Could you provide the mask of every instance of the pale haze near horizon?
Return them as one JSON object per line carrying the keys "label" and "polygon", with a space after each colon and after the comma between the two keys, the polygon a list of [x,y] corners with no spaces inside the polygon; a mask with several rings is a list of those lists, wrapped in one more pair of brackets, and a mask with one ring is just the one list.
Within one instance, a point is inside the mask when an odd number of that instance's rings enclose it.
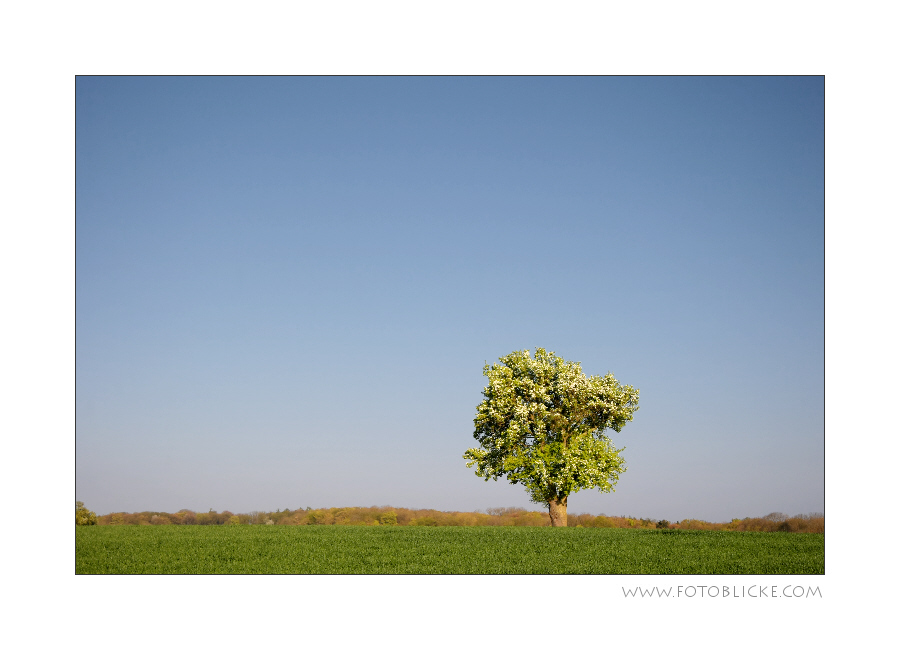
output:
{"label": "pale haze near horizon", "polygon": [[474,443],[472,422],[485,379],[480,369],[511,350],[544,347],[581,364],[587,374],[609,373],[641,390],[641,409],[621,433],[611,435],[629,465],[614,494],[584,491],[569,496],[569,512],[718,521],[779,511],[791,514],[824,511],[824,82],[821,77],[657,78],[326,78],[77,78],[76,92],[76,497],[95,511],[255,510],[368,505],[464,510],[510,505],[539,510],[520,486],[481,481],[460,457]]}

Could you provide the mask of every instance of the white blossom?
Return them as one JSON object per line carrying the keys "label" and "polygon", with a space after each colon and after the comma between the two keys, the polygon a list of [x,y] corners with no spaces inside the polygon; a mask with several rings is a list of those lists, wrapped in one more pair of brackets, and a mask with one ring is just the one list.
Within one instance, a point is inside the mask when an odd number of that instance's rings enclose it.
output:
{"label": "white blossom", "polygon": [[620,474],[626,470],[624,461],[605,433],[609,429],[619,432],[638,409],[639,391],[631,386],[620,385],[612,374],[585,377],[579,363],[569,362],[539,347],[532,358],[528,350],[514,352],[500,359],[500,363],[483,367],[489,382],[482,392],[485,398],[478,407],[474,435],[481,447],[468,450],[464,455],[468,467],[475,466],[476,475],[487,479],[505,476],[513,483],[522,483],[536,503],[556,501],[582,489],[613,491]]}

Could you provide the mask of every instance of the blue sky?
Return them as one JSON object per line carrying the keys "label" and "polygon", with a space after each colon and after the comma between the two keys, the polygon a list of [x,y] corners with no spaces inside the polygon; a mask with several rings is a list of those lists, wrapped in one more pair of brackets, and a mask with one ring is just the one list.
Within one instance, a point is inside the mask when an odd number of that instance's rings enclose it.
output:
{"label": "blue sky", "polygon": [[520,486],[481,481],[460,457],[474,443],[472,422],[484,382],[482,366],[513,350],[546,347],[596,375],[608,372],[641,390],[641,410],[614,440],[629,464],[614,494],[584,491],[569,497],[569,511],[719,521],[780,511],[792,514],[824,510],[824,80],[820,77],[210,78],[78,77],[76,92],[76,497],[98,512],[152,510],[273,510],[277,508],[386,505],[459,511],[511,505],[536,509]]}

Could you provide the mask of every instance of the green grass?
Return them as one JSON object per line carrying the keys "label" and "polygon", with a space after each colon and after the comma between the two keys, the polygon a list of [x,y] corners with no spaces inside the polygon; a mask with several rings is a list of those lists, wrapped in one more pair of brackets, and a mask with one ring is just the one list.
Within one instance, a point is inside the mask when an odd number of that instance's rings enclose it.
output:
{"label": "green grass", "polygon": [[708,531],[488,527],[241,526],[76,526],[76,574],[763,574],[824,574],[824,534],[803,534]]}

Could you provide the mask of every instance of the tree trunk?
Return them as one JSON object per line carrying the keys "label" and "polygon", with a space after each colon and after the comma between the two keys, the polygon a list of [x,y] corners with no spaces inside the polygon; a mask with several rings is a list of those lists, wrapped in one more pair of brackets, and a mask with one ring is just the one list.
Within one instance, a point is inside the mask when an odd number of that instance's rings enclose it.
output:
{"label": "tree trunk", "polygon": [[565,496],[553,501],[548,502],[551,526],[556,527],[567,527],[567,496]]}

